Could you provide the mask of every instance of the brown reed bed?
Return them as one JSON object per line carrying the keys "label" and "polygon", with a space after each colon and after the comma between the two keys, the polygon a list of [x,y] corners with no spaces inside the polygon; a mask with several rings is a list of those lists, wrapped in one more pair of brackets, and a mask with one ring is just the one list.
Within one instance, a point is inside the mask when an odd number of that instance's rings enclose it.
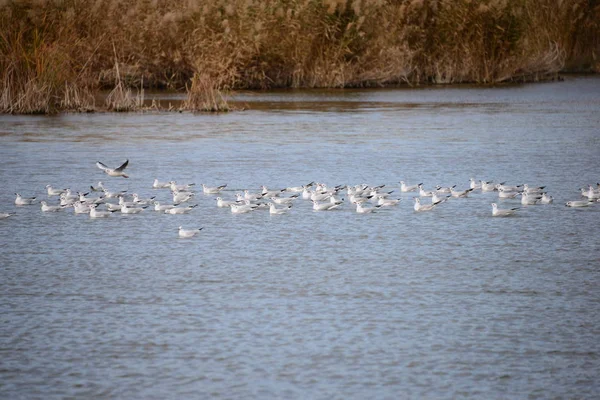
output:
{"label": "brown reed bed", "polygon": [[[444,84],[467,83],[496,84],[504,82],[551,79],[562,71],[600,71],[600,3],[586,0],[171,0],[90,0],[8,0],[0,3],[0,113],[50,113],[67,110],[80,111],[103,109],[118,111],[140,110],[144,88],[188,91],[184,109],[196,111],[223,111],[229,109],[223,93],[238,89],[345,87],[372,87],[403,84]],[[93,101],[95,92],[112,89],[106,103],[99,106]]]}

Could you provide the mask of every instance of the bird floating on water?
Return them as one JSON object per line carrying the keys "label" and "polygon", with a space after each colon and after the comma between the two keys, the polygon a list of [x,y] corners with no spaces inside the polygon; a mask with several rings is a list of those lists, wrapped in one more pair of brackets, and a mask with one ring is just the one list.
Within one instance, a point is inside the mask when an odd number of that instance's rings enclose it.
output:
{"label": "bird floating on water", "polygon": [[179,237],[184,238],[190,238],[194,236],[200,232],[203,228],[191,229],[185,229],[184,230],[182,226],[179,226],[178,231],[178,233]]}
{"label": "bird floating on water", "polygon": [[505,217],[510,216],[515,214],[516,210],[518,210],[518,208],[504,209],[499,209],[496,203],[492,203],[492,216],[499,217]]}

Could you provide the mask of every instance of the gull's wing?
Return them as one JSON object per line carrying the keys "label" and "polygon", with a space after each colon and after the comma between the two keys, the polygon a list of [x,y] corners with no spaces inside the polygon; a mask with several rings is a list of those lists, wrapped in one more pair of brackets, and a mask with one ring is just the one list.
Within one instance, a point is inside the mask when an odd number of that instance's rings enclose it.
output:
{"label": "gull's wing", "polygon": [[105,171],[110,170],[110,168],[106,166],[106,165],[101,162],[98,161],[96,164],[97,167]]}
{"label": "gull's wing", "polygon": [[121,172],[122,171],[126,168],[128,164],[128,160],[126,160],[122,165],[115,169],[115,171]]}

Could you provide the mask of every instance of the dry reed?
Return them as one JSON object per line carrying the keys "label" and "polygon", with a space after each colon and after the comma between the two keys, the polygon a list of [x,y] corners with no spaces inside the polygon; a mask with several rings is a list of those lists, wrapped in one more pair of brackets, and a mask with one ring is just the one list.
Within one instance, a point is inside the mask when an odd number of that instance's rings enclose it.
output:
{"label": "dry reed", "polygon": [[0,2],[0,112],[53,112],[61,110],[90,110],[95,106],[91,94],[100,89],[112,89],[107,107],[112,110],[140,110],[143,93],[131,94],[131,88],[145,87],[188,90],[187,108],[194,110],[222,110],[228,106],[221,93],[231,89],[294,87],[364,87],[401,84],[450,83],[472,82],[489,84],[515,80],[536,80],[555,76],[560,71],[600,71],[600,3],[586,0],[219,0],[131,0],[16,0]]}

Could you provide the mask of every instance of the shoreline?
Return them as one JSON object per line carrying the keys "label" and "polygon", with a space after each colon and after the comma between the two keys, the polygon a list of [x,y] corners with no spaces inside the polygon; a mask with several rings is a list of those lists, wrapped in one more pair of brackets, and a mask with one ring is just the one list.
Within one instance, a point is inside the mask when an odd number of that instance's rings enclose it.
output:
{"label": "shoreline", "polygon": [[589,77],[600,76],[598,72],[560,72],[544,78],[530,77],[491,83],[464,82],[452,83],[436,83],[428,82],[415,84],[405,83],[388,84],[375,86],[325,87],[312,88],[306,87],[295,88],[289,87],[282,87],[266,89],[241,89],[222,91],[217,89],[213,89],[221,99],[221,108],[191,108],[186,106],[190,92],[161,89],[143,89],[133,93],[137,88],[125,88],[127,92],[120,101],[127,103],[126,107],[117,107],[109,105],[107,100],[112,92],[108,89],[100,89],[90,93],[89,104],[76,108],[59,108],[46,112],[14,112],[0,111],[0,115],[49,115],[99,113],[146,113],[151,112],[184,113],[215,113],[240,112],[252,109],[245,101],[240,101],[235,99],[236,94],[250,94],[302,92],[335,92],[381,90],[406,90],[440,88],[498,88],[516,86],[528,84],[541,84],[564,81],[570,77]]}

